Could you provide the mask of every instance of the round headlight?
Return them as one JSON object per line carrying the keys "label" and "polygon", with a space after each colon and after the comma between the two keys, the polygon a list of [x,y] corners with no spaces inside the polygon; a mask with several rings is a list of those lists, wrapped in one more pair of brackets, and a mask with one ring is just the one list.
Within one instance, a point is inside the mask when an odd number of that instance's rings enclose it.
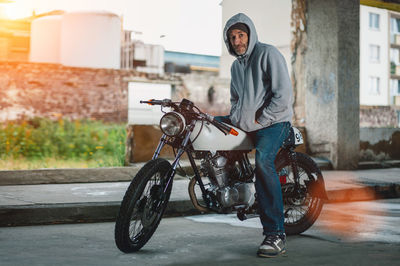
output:
{"label": "round headlight", "polygon": [[185,127],[185,121],[184,117],[180,114],[176,112],[169,112],[162,117],[160,121],[160,127],[163,133],[167,135],[168,136],[176,136],[182,133]]}

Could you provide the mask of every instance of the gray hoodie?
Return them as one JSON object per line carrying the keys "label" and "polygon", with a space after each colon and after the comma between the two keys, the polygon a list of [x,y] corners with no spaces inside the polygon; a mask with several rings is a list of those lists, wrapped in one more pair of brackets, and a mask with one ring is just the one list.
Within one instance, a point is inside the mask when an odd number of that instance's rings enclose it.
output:
{"label": "gray hoodie", "polygon": [[[237,58],[232,65],[231,70],[231,105],[230,118],[233,124],[245,131],[249,132],[264,128],[279,122],[292,121],[293,111],[292,107],[293,97],[292,87],[285,60],[279,51],[273,46],[259,42],[254,24],[249,17],[242,13],[239,13],[228,20],[225,26],[223,33],[224,40],[230,54]],[[228,36],[228,29],[233,25],[240,22],[246,24],[249,29],[249,39],[248,48],[245,54],[238,56],[231,47]]]}

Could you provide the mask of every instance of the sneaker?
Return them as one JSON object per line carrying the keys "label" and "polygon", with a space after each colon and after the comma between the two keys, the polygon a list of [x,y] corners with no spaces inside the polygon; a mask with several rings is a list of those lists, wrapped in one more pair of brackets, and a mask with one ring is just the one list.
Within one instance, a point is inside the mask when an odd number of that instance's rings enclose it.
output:
{"label": "sneaker", "polygon": [[267,257],[272,258],[270,257],[275,257],[286,252],[286,247],[285,249],[286,241],[286,236],[284,235],[267,235],[264,240],[260,246],[258,250],[257,255],[261,257]]}

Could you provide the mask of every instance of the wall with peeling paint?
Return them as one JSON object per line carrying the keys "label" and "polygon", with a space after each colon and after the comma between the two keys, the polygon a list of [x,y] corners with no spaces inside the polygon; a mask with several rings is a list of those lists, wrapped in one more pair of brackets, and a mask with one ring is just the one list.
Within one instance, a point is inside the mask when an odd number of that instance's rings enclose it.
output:
{"label": "wall with peeling paint", "polygon": [[399,128],[400,124],[400,106],[360,106],[360,127],[369,127],[386,128],[384,127],[395,128],[395,127]]}
{"label": "wall with peeling paint", "polygon": [[360,160],[365,161],[376,161],[400,159],[400,128],[360,128]]}

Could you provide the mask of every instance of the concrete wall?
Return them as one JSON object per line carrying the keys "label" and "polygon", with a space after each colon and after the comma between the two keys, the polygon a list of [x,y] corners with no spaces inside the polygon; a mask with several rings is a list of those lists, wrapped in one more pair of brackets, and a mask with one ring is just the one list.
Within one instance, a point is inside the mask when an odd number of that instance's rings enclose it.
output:
{"label": "concrete wall", "polygon": [[213,74],[200,74],[193,73],[193,74],[180,76],[184,85],[186,89],[187,93],[185,97],[195,102],[196,106],[209,113],[213,115],[228,115],[230,111],[230,80],[221,78]]}
{"label": "concrete wall", "polygon": [[365,161],[375,161],[400,159],[400,128],[360,128],[360,160]]}
{"label": "concrete wall", "polygon": [[305,109],[306,119],[305,123],[311,152],[315,155],[328,158],[332,162],[334,169],[356,169],[358,164],[359,142],[359,1],[353,0],[349,1],[329,0],[325,1],[313,0],[307,0],[306,26],[307,38],[307,47],[303,55],[297,53],[297,59],[303,56],[305,79]]}

